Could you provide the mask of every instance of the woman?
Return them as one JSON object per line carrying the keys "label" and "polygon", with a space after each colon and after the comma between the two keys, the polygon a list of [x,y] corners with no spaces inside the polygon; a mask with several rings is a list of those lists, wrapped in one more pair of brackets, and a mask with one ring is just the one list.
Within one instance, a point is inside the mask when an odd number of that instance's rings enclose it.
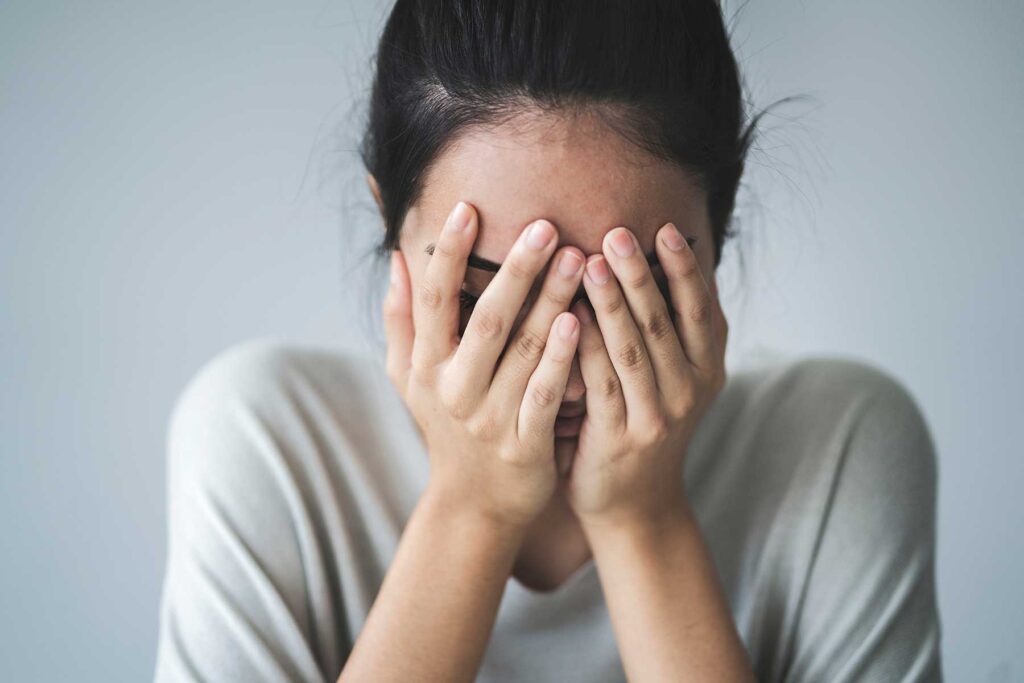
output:
{"label": "woman", "polygon": [[727,329],[714,281],[756,117],[745,127],[739,76],[718,5],[711,0],[584,1],[580,0],[398,0],[381,38],[363,156],[384,226],[382,249],[391,253],[391,284],[383,306],[388,349],[379,359],[259,341],[223,353],[200,372],[178,402],[169,439],[170,540],[157,669],[158,680],[409,681],[941,680],[940,625],[934,595],[935,454],[927,427],[911,396],[888,374],[852,360],[809,358],[747,368],[725,378]]}

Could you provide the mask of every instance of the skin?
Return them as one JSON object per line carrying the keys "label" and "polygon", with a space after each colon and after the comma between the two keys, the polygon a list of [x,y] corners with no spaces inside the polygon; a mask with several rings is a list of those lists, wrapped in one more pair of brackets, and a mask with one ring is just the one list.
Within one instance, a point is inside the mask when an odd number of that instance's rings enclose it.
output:
{"label": "skin", "polygon": [[[385,303],[389,374],[416,418],[431,458],[431,482],[410,521],[371,613],[342,674],[341,680],[472,680],[479,667],[508,576],[536,590],[551,590],[593,557],[596,563],[626,672],[631,681],[707,679],[752,680],[751,672],[683,487],[682,469],[689,438],[725,380],[724,357],[728,328],[716,295],[710,227],[703,192],[679,166],[649,156],[592,117],[526,113],[501,126],[471,129],[441,154],[425,179],[422,198],[408,211],[392,266],[392,285]],[[554,436],[558,410],[583,412],[568,436]],[[469,251],[504,265],[497,274],[465,268]],[[539,249],[528,249],[527,238],[538,218],[552,239]],[[460,310],[455,298],[459,287],[482,297],[473,310]],[[566,255],[580,267],[561,276],[558,265]],[[398,646],[412,655],[399,661],[384,654]],[[567,313],[572,296],[583,292],[593,306],[577,301]],[[650,267],[642,255],[654,252],[658,263]],[[441,229],[455,223],[466,223],[460,232]],[[681,238],[696,239],[692,251]]]}
{"label": "skin", "polygon": [[[654,249],[656,230],[671,221],[688,237],[697,238],[693,250],[707,281],[714,283],[714,252],[704,193],[680,167],[652,158],[595,119],[581,117],[567,121],[537,120],[531,117],[490,131],[472,131],[438,159],[428,175],[420,201],[410,209],[402,229],[400,243],[413,288],[421,281],[430,256],[423,252],[426,245],[436,241],[446,217],[458,201],[466,201],[478,209],[480,228],[473,252],[495,262],[503,262],[520,232],[534,219],[545,218],[558,227],[560,245],[584,257],[601,253],[605,234],[617,226],[631,227],[646,254]],[[534,590],[552,590],[593,556],[578,519],[567,502],[566,490],[561,488],[531,526],[516,562],[515,577]],[[574,360],[563,400],[567,411],[586,407],[586,389],[577,355]],[[466,289],[473,294],[481,294],[495,274],[467,268]],[[558,439],[556,459],[565,460],[576,450],[577,438]],[[666,283],[664,268],[653,268],[660,284]],[[469,316],[464,312],[459,327],[465,327]]]}

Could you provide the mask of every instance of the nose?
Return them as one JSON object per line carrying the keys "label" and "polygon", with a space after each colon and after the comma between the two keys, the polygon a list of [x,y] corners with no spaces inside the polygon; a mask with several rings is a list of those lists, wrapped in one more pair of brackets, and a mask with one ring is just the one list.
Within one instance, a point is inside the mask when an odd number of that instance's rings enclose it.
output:
{"label": "nose", "polygon": [[583,396],[585,392],[585,387],[579,365],[579,357],[578,354],[574,356],[564,396],[563,402],[568,403],[579,401]]}

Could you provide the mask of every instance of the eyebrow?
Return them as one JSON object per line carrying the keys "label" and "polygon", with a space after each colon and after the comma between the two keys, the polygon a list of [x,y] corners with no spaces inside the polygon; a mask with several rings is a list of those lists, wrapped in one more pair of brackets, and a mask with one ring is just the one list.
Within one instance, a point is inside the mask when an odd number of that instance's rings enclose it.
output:
{"label": "eyebrow", "polygon": [[[470,253],[467,260],[468,267],[491,272],[498,272],[501,266],[501,264],[479,256],[474,253]],[[656,252],[650,252],[644,256],[650,266],[660,265],[657,257]],[[435,243],[431,242],[426,245],[425,252],[429,255],[433,255],[435,248]],[[698,239],[693,237],[685,237],[686,241],[691,248]]]}

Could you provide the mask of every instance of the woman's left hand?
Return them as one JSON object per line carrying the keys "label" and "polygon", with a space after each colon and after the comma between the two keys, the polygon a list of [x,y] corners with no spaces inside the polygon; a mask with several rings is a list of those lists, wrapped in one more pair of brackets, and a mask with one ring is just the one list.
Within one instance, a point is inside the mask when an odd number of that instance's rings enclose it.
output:
{"label": "woman's left hand", "polygon": [[568,501],[584,527],[607,524],[653,523],[689,510],[684,490],[683,463],[694,428],[725,383],[724,359],[728,328],[714,282],[708,287],[695,254],[671,222],[662,227],[656,236],[656,253],[667,278],[671,307],[666,302],[635,236],[623,226],[610,231],[603,240],[603,255],[589,256],[583,283],[596,316],[596,323],[585,302],[577,302],[572,310],[583,323],[578,348],[580,368],[586,390],[586,409],[576,449],[565,483]]}

